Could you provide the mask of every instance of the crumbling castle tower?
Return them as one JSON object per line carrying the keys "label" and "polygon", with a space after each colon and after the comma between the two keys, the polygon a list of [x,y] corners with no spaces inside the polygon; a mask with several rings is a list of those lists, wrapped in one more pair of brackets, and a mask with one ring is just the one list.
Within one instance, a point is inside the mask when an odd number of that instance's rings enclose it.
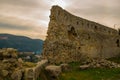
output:
{"label": "crumbling castle tower", "polygon": [[48,58],[51,63],[69,62],[76,61],[80,61],[86,58],[107,58],[113,57],[119,55],[120,51],[120,35],[118,31],[114,29],[108,27],[95,22],[84,19],[73,15],[63,9],[58,6],[53,6],[51,10],[50,20],[47,34],[48,34],[44,44],[43,56],[47,58]]}

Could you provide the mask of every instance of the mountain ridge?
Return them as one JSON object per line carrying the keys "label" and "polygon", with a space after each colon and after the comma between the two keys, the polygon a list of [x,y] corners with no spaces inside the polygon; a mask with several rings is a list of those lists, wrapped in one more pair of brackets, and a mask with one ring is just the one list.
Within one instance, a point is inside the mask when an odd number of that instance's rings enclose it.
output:
{"label": "mountain ridge", "polygon": [[5,34],[0,34],[0,45],[1,43],[0,48],[14,48],[18,50],[18,51],[25,52],[38,52],[36,51],[41,52],[42,50],[43,40],[39,39],[32,39],[28,37],[19,35],[8,34],[4,33]]}

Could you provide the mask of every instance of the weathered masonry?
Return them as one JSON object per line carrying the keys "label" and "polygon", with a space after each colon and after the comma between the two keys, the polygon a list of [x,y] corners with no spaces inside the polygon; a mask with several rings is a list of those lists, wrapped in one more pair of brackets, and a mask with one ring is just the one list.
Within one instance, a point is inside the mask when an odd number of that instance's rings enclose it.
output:
{"label": "weathered masonry", "polygon": [[51,10],[50,20],[47,34],[48,34],[44,44],[43,56],[46,58],[48,58],[49,61],[53,63],[67,62],[78,61],[88,58],[107,58],[116,56],[120,54],[120,33],[116,30],[100,24],[95,22],[84,19],[73,15],[63,9],[58,6],[53,6]]}

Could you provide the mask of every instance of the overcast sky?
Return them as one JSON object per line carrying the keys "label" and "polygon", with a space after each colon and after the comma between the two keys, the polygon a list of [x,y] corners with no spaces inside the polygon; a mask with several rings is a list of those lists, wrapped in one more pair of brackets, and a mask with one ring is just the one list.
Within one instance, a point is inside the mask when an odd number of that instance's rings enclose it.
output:
{"label": "overcast sky", "polygon": [[80,17],[97,22],[105,25],[109,27],[114,28],[114,24],[116,29],[120,27],[120,0],[0,0],[0,33],[9,33],[17,35],[23,35],[28,36],[32,38],[39,38],[44,39],[46,35],[48,25],[49,21],[50,9],[52,5],[59,5],[71,13]]}

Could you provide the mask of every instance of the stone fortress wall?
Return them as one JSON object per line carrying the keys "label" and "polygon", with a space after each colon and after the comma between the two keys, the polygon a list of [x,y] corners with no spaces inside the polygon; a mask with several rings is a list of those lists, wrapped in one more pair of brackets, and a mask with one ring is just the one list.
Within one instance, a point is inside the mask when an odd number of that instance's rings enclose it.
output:
{"label": "stone fortress wall", "polygon": [[80,28],[93,31],[97,31],[101,33],[110,35],[114,35],[118,34],[118,31],[114,29],[108,27],[95,22],[87,20],[88,19],[85,19],[75,16],[64,10],[60,7],[55,8],[57,7],[56,6],[52,8],[51,13],[53,15],[49,16],[52,18],[54,15],[55,20],[59,23],[61,23],[69,26],[70,25],[75,27],[76,28],[80,29]]}
{"label": "stone fortress wall", "polygon": [[47,34],[48,34],[44,44],[44,48],[43,53],[44,57],[48,58],[51,62],[55,62],[57,63],[64,62],[81,61],[81,59],[86,58],[84,57],[95,58],[97,57],[102,58],[108,58],[112,57],[117,56],[120,54],[120,35],[118,31],[114,29],[108,27],[95,22],[84,19],[73,15],[58,6],[53,6],[51,10],[50,20]]}

